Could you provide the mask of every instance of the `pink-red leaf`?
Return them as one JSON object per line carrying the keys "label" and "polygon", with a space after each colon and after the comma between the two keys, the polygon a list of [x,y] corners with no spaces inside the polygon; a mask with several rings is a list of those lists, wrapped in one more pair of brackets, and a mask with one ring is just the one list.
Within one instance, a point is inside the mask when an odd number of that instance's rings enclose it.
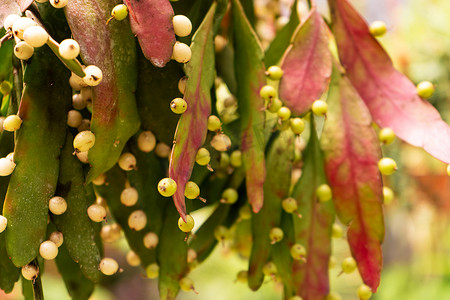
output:
{"label": "pink-red leaf", "polygon": [[381,156],[380,145],[376,134],[371,124],[372,122],[369,112],[359,96],[347,78],[335,68],[328,98],[328,116],[321,139],[321,143],[325,156],[325,168],[329,184],[332,188],[335,210],[341,221],[349,227],[347,235],[352,254],[358,264],[359,271],[364,282],[375,292],[380,282],[380,274],[382,267],[382,253],[381,246],[384,236],[384,226],[382,204],[382,179],[377,167],[377,163]]}
{"label": "pink-red leaf", "polygon": [[374,120],[379,126],[392,128],[398,137],[415,146],[422,147],[433,156],[445,162],[450,164],[450,128],[441,118],[437,110],[429,103],[421,99],[417,94],[416,89],[410,80],[394,68],[388,55],[377,41],[371,36],[366,23],[354,8],[345,0],[329,0],[333,21],[333,29],[337,43],[341,62],[346,69],[349,79],[366,104]]}
{"label": "pink-red leaf", "polygon": [[155,67],[164,67],[171,58],[173,47],[176,40],[172,21],[174,14],[172,6],[168,0],[127,0],[130,12],[130,20],[133,33],[137,36],[139,43],[146,58],[150,60]]}
{"label": "pink-red leaf", "polygon": [[328,29],[319,12],[313,7],[307,18],[297,29],[293,39],[292,44],[288,49],[283,57],[281,66],[284,72],[279,89],[280,97],[291,110],[297,114],[302,114],[308,111],[314,101],[318,99],[327,87],[331,75],[332,65],[331,55],[328,46]]}
{"label": "pink-red leaf", "polygon": [[334,221],[334,213],[331,201],[323,203],[318,202],[316,194],[316,188],[321,184],[326,183],[324,171],[323,157],[317,137],[315,127],[311,126],[311,135],[309,143],[304,155],[304,160],[305,164],[303,169],[301,178],[294,188],[292,196],[297,199],[299,208],[298,211],[303,217],[302,218],[294,217],[295,242],[301,244],[306,248],[307,252],[306,262],[296,260],[293,263],[293,277],[294,283],[297,288],[297,295],[299,295],[305,300],[323,300],[329,292],[329,272],[328,268],[331,251],[331,227]]}
{"label": "pink-red leaf", "polygon": [[186,74],[188,77],[184,98],[187,103],[187,109],[180,118],[176,131],[174,145],[171,155],[169,167],[169,175],[177,184],[177,190],[173,197],[175,205],[181,217],[185,219],[186,215],[185,198],[184,194],[186,181],[190,178],[195,161],[196,153],[205,141],[207,130],[207,119],[211,112],[211,102],[210,89],[214,80],[214,65],[213,24],[216,4],[214,3],[193,38],[191,49],[194,54],[191,60],[186,66]]}

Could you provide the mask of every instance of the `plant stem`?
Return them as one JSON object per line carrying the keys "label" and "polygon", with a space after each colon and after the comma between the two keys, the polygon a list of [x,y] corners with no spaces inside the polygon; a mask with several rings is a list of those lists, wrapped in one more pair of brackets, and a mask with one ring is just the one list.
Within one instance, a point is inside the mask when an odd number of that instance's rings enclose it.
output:
{"label": "plant stem", "polygon": [[85,72],[84,74],[83,68],[80,62],[76,59],[68,60],[63,58],[59,53],[59,44],[51,37],[48,38],[47,44],[57,57],[63,62],[66,67],[78,76],[82,78],[85,77]]}
{"label": "plant stem", "polygon": [[42,287],[41,276],[38,276],[33,282],[33,292],[34,300],[44,300],[43,292]]}

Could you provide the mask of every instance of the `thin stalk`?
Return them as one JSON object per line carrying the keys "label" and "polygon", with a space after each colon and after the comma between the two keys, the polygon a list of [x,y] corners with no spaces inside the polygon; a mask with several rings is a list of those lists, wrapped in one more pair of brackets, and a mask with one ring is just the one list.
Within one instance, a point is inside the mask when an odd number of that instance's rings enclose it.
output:
{"label": "thin stalk", "polygon": [[33,282],[33,294],[34,300],[44,300],[42,285],[41,280],[41,276],[39,275]]}
{"label": "thin stalk", "polygon": [[81,64],[77,59],[68,60],[63,58],[59,53],[59,43],[55,41],[52,37],[49,37],[47,44],[54,53],[68,69],[74,73],[78,76],[82,78],[85,77],[85,73]]}

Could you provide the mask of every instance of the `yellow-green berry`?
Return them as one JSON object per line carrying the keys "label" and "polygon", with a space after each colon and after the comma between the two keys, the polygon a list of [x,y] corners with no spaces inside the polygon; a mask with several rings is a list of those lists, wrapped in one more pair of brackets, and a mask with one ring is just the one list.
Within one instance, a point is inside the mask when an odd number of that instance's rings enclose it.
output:
{"label": "yellow-green berry", "polygon": [[320,202],[325,202],[331,200],[332,196],[332,191],[329,185],[327,184],[321,184],[316,190],[316,194]]}
{"label": "yellow-green berry", "polygon": [[210,153],[206,148],[200,148],[197,153],[196,156],[196,160],[197,164],[202,165],[202,166],[207,165],[210,161],[211,158]]}
{"label": "yellow-green berry", "polygon": [[111,12],[111,17],[112,17],[117,20],[120,21],[124,20],[128,15],[128,10],[127,6],[123,4],[119,4],[114,7]]}
{"label": "yellow-green berry", "polygon": [[378,165],[379,171],[384,175],[390,175],[394,173],[397,169],[397,165],[395,161],[391,158],[386,157],[379,160]]}
{"label": "yellow-green berry", "polygon": [[236,189],[230,188],[228,188],[222,192],[221,201],[222,203],[233,204],[238,200],[238,193]]}
{"label": "yellow-green berry", "polygon": [[237,168],[242,166],[242,152],[240,150],[236,150],[232,152],[230,158],[230,162],[233,167]]}
{"label": "yellow-green berry", "polygon": [[305,127],[305,123],[304,123],[303,119],[299,118],[293,118],[291,119],[290,120],[290,126],[294,134],[300,134],[304,131]]}
{"label": "yellow-green berry", "polygon": [[267,101],[276,97],[277,93],[275,89],[272,86],[266,85],[262,87],[260,91],[260,95],[263,99],[267,100]]}
{"label": "yellow-green berry", "polygon": [[209,131],[217,131],[221,128],[221,124],[222,125],[220,120],[217,116],[213,115],[212,115],[208,117],[208,120],[207,127]]}
{"label": "yellow-green berry", "polygon": [[175,181],[173,179],[169,178],[164,178],[158,182],[158,190],[161,195],[166,197],[170,197],[174,195],[177,189],[177,185]]}
{"label": "yellow-green berry", "polygon": [[195,199],[199,197],[200,193],[200,189],[198,185],[194,182],[192,181],[188,181],[186,184],[184,193],[186,198],[191,199]]}
{"label": "yellow-green berry", "polygon": [[384,128],[380,130],[379,135],[379,139],[383,144],[387,145],[392,143],[395,139],[395,135],[394,131],[390,128]]}
{"label": "yellow-green berry", "polygon": [[353,257],[348,257],[343,260],[341,265],[342,269],[343,272],[349,274],[355,271],[357,266],[356,262]]}
{"label": "yellow-green berry", "polygon": [[387,187],[383,187],[383,203],[385,204],[389,204],[393,201],[394,197],[394,193],[391,188]]}
{"label": "yellow-green berry", "polygon": [[418,95],[422,98],[427,99],[431,97],[434,93],[435,89],[434,84],[429,81],[423,81],[419,83],[416,88],[417,92]]}
{"label": "yellow-green berry", "polygon": [[383,36],[387,31],[387,29],[386,24],[382,21],[377,20],[377,21],[372,22],[369,27],[369,30],[372,36],[377,37]]}
{"label": "yellow-green berry", "polygon": [[271,242],[271,244],[274,244],[282,240],[284,236],[284,233],[282,229],[278,227],[275,227],[271,229],[269,235]]}
{"label": "yellow-green berry", "polygon": [[288,107],[284,106],[280,108],[277,113],[278,116],[281,120],[285,121],[289,119],[291,115],[291,111]]}
{"label": "yellow-green berry", "polygon": [[157,278],[159,276],[159,272],[160,268],[158,264],[157,263],[153,263],[149,265],[148,265],[146,269],[146,273],[148,278],[153,279]]}
{"label": "yellow-green berry", "polygon": [[328,106],[326,102],[321,100],[317,100],[313,102],[312,107],[312,111],[315,115],[320,116],[325,116],[328,110]]}
{"label": "yellow-green berry", "polygon": [[186,215],[186,222],[180,217],[178,221],[178,226],[180,230],[186,233],[187,233],[191,232],[195,225],[195,222],[192,216],[190,215]]}
{"label": "yellow-green berry", "polygon": [[372,295],[372,291],[370,287],[364,284],[363,284],[361,285],[360,285],[357,291],[358,296],[360,300],[368,300],[370,299]]}
{"label": "yellow-green berry", "polygon": [[173,112],[177,114],[181,114],[185,112],[187,109],[187,103],[184,99],[180,98],[176,98],[172,100],[170,104],[170,107]]}
{"label": "yellow-green berry", "polygon": [[295,244],[290,248],[290,252],[291,256],[294,260],[304,260],[306,257],[307,252],[304,246],[300,244]]}
{"label": "yellow-green berry", "polygon": [[268,77],[272,80],[279,80],[281,79],[283,75],[283,71],[280,67],[276,66],[270,66],[267,71],[266,73]]}

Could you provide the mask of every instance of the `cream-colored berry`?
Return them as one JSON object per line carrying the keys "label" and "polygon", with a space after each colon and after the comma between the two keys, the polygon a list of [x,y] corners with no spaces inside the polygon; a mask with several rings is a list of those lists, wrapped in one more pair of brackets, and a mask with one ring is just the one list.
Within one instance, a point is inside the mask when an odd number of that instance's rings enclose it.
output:
{"label": "cream-colored berry", "polygon": [[16,19],[12,26],[12,31],[15,36],[20,39],[23,39],[23,35],[25,30],[30,27],[36,25],[35,21],[32,20],[32,19],[25,17],[21,17],[17,19]]}
{"label": "cream-colored berry", "polygon": [[77,152],[76,155],[80,162],[81,161],[83,163],[87,164],[89,162],[88,159],[88,151],[83,151],[85,152]]}
{"label": "cream-colored berry", "polygon": [[173,53],[172,55],[173,59],[180,63],[185,63],[189,62],[192,56],[192,53],[190,47],[186,44],[180,42],[176,42],[173,47]]}
{"label": "cream-colored berry", "polygon": [[147,217],[144,211],[140,210],[136,210],[131,213],[128,219],[128,226],[132,229],[136,231],[140,231],[140,230],[144,229],[147,224]]}
{"label": "cream-colored berry", "polygon": [[112,275],[114,274],[118,271],[119,267],[117,261],[111,258],[103,258],[100,263],[99,266],[100,271],[104,274],[107,275]]}
{"label": "cream-colored berry", "polygon": [[183,15],[175,15],[172,20],[175,34],[180,37],[185,37],[189,35],[191,33],[192,29],[192,24],[189,18]]}
{"label": "cream-colored berry", "polygon": [[156,146],[156,139],[154,134],[150,131],[144,131],[139,134],[138,139],[137,141],[139,150],[146,153],[150,152],[154,150]]}
{"label": "cream-colored berry", "polygon": [[62,8],[66,6],[68,4],[69,0],[49,0],[51,5],[56,8]]}
{"label": "cream-colored berry", "polygon": [[157,234],[153,232],[150,232],[146,234],[143,239],[144,246],[149,249],[157,248],[156,247],[159,242],[159,238]]}
{"label": "cream-colored berry", "polygon": [[185,76],[181,78],[178,83],[178,89],[180,92],[180,93],[184,95],[186,88],[187,77]]}
{"label": "cream-colored berry", "polygon": [[9,158],[3,157],[5,158],[0,158],[0,176],[7,176],[11,175],[14,170],[16,165],[14,161]]}
{"label": "cream-colored berry", "polygon": [[22,60],[26,60],[32,57],[34,53],[34,48],[26,42],[24,41],[20,41],[22,42],[17,43],[14,48],[14,53],[16,57]]}
{"label": "cream-colored berry", "polygon": [[130,250],[126,255],[126,257],[127,263],[131,266],[135,267],[140,265],[141,263],[141,261],[139,257],[134,251]]}
{"label": "cream-colored berry", "polygon": [[[74,94],[72,97],[72,105],[75,110],[81,110],[85,108],[86,108],[87,104],[87,100],[83,99],[83,98],[80,92],[79,94]],[[82,88],[81,86],[80,88]]]}
{"label": "cream-colored berry", "polygon": [[[73,89],[78,91],[87,86],[82,77],[80,77],[74,73],[73,72],[71,76],[69,79],[69,83],[72,88]],[[85,106],[82,108],[81,108],[82,110]],[[78,109],[77,107],[76,109]],[[75,106],[74,107],[75,109]]]}
{"label": "cream-colored berry", "polygon": [[58,231],[55,231],[51,233],[49,237],[49,240],[54,243],[57,247],[59,247],[63,244],[64,238],[62,233]]}
{"label": "cream-colored berry", "polygon": [[87,151],[93,147],[95,143],[95,135],[90,131],[86,130],[78,133],[75,137],[73,142],[73,146],[76,150],[77,151],[82,152]]}
{"label": "cream-colored berry", "polygon": [[122,230],[121,226],[116,223],[113,223],[115,224],[101,226],[103,227],[102,228],[100,232],[100,235],[103,241],[111,243],[117,240],[121,237],[122,231]]}
{"label": "cream-colored berry", "polygon": [[0,216],[0,233],[1,233],[6,229],[7,225],[7,218],[1,215]]}
{"label": "cream-colored berry", "polygon": [[65,39],[60,43],[59,48],[59,54],[65,59],[70,60],[74,59],[78,56],[80,52],[80,48],[79,43],[72,39]]}
{"label": "cream-colored berry", "polygon": [[44,45],[47,43],[49,36],[47,32],[40,26],[32,26],[27,28],[24,32],[23,37],[25,42],[26,42],[31,46],[36,48]]}
{"label": "cream-colored berry", "polygon": [[55,215],[60,215],[64,213],[67,209],[67,203],[64,198],[57,196],[55,196],[49,200],[49,210]]}
{"label": "cream-colored berry", "polygon": [[67,125],[70,127],[74,128],[78,128],[81,124],[83,118],[81,113],[79,111],[75,110],[70,110],[68,113],[67,121]]}
{"label": "cream-colored berry", "polygon": [[88,207],[87,212],[90,219],[94,222],[100,222],[106,219],[106,217],[107,213],[105,208],[101,205],[97,204],[93,204]]}
{"label": "cream-colored berry", "polygon": [[92,99],[92,87],[85,87],[80,90],[80,94],[83,100],[87,101],[91,99]]}
{"label": "cream-colored berry", "polygon": [[231,142],[230,138],[226,135],[222,133],[221,133],[214,136],[210,143],[213,148],[218,151],[225,151],[229,150],[231,146]]}
{"label": "cream-colored berry", "polygon": [[39,274],[39,269],[36,265],[30,264],[23,266],[21,269],[22,276],[27,280],[32,280],[36,279]]}
{"label": "cream-colored berry", "polygon": [[162,142],[160,142],[156,145],[155,149],[155,153],[158,157],[162,158],[166,158],[170,155],[171,151],[171,147],[170,147],[166,144]]}
{"label": "cream-colored berry", "polygon": [[10,14],[4,19],[3,24],[4,27],[6,31],[11,30],[12,30],[13,25],[20,17],[19,15],[15,14]]}
{"label": "cream-colored berry", "polygon": [[137,203],[139,196],[138,191],[133,187],[130,187],[126,188],[122,191],[120,196],[120,200],[122,204],[129,207],[133,206]]}
{"label": "cream-colored berry", "polygon": [[126,171],[129,171],[135,169],[136,167],[137,162],[135,156],[132,154],[128,152],[126,152],[121,155],[118,161],[118,164],[120,168]]}
{"label": "cream-colored berry", "polygon": [[99,186],[104,185],[106,181],[106,174],[104,173],[102,173],[99,175],[94,179],[92,181],[93,184]]}
{"label": "cream-colored berry", "polygon": [[3,128],[4,130],[12,132],[17,130],[21,127],[22,123],[22,119],[17,115],[9,115],[3,122]]}
{"label": "cream-colored berry", "polygon": [[41,256],[42,257],[46,260],[52,260],[57,256],[58,252],[58,247],[54,242],[50,241],[45,241],[40,244],[39,252]]}
{"label": "cream-colored berry", "polygon": [[83,119],[80,125],[77,129],[79,132],[85,131],[89,131],[90,129],[91,121],[88,119]]}
{"label": "cream-colored berry", "polygon": [[95,86],[99,85],[102,80],[103,76],[101,69],[96,66],[92,65],[85,67],[84,71],[86,75],[83,79],[86,85],[91,86]]}
{"label": "cream-colored berry", "polygon": [[188,248],[187,255],[187,262],[189,263],[193,263],[197,258],[197,253],[194,249],[190,248]]}

